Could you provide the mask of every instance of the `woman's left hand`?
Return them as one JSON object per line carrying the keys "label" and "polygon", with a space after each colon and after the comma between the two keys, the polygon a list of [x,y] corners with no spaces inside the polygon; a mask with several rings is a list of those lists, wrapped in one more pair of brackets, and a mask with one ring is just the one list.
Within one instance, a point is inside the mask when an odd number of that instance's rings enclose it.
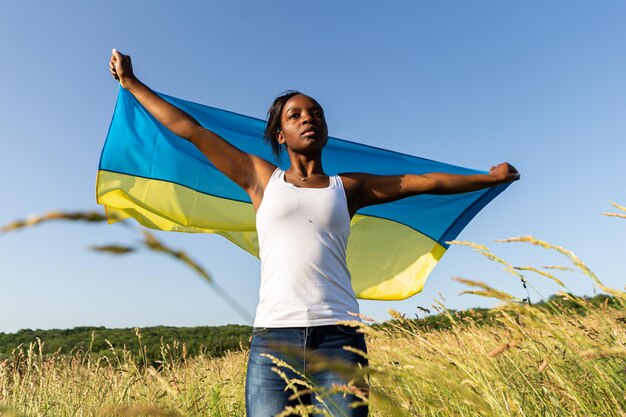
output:
{"label": "woman's left hand", "polygon": [[516,168],[506,162],[491,167],[490,170],[489,175],[493,177],[497,182],[502,183],[506,183],[515,181],[520,179],[520,175]]}

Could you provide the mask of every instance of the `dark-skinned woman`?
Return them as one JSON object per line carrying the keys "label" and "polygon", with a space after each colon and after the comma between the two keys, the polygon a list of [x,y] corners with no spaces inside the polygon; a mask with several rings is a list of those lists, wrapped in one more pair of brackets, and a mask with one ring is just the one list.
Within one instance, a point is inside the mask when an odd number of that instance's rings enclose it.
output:
{"label": "dark-skinned woman", "polygon": [[[359,310],[346,262],[346,248],[352,216],[363,207],[389,202],[419,194],[452,194],[469,192],[520,179],[517,170],[506,162],[492,167],[488,174],[462,175],[439,173],[382,176],[365,173],[326,174],[322,165],[322,153],[328,141],[328,129],[323,109],[315,99],[296,91],[291,91],[276,98],[269,111],[265,135],[276,156],[286,151],[291,166],[286,170],[279,169],[274,163],[240,150],[213,132],[203,127],[189,115],[158,96],[134,75],[130,57],[114,50],[109,63],[111,74],[160,122],[175,134],[193,143],[216,168],[246,191],[255,209],[261,262],[260,300],[256,312],[246,378],[246,412],[249,417],[271,417],[283,411],[286,406],[303,404],[341,416],[367,416],[367,406],[349,407],[360,398],[335,389],[351,383],[354,390],[367,394],[367,385],[361,380],[351,381],[343,374],[327,369],[310,370],[308,365],[319,358],[350,363],[357,367],[367,367],[367,361],[358,351],[367,352],[363,333],[337,322],[354,319]],[[315,385],[317,393],[292,398],[282,376],[275,372],[274,358],[283,360]],[[287,368],[281,368],[287,378],[302,378]],[[346,345],[356,350],[345,350]]]}

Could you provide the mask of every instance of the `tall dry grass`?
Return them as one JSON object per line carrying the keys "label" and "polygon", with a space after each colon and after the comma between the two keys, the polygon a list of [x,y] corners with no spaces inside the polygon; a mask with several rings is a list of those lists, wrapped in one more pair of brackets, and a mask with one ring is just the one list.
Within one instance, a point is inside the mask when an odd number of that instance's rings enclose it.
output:
{"label": "tall dry grass", "polygon": [[[552,303],[541,309],[478,281],[461,280],[471,288],[468,292],[502,300],[502,305],[492,311],[495,318],[489,325],[451,312],[441,305],[435,306],[453,322],[447,330],[427,329],[391,310],[392,320],[382,324],[350,323],[365,332],[368,343],[370,367],[366,369],[350,369],[340,364],[318,361],[314,366],[330,368],[369,381],[370,395],[362,400],[369,403],[371,416],[626,416],[626,291],[607,287],[572,251],[530,237],[505,240],[535,245],[560,254],[601,290],[612,295],[614,304],[597,305],[564,291],[559,296],[570,303]],[[111,346],[112,359],[97,357],[86,350],[67,355],[46,351],[45,341],[17,349],[0,363],[0,416],[243,416],[246,350],[242,349],[220,358],[202,356],[187,358],[183,344],[161,346],[161,355],[155,367],[144,355],[138,332],[138,348],[133,351]],[[471,247],[526,282],[520,271],[531,271],[566,288],[557,275],[559,268],[515,267],[493,254],[485,246],[456,242]],[[300,381],[289,381],[294,397],[310,388],[323,398],[327,394],[312,387],[303,375]],[[306,406],[283,413],[306,415]],[[338,388],[363,395],[354,385]],[[583,310],[583,314],[574,313],[572,305]]]}
{"label": "tall dry grass", "polygon": [[[450,330],[429,331],[393,312],[396,318],[385,327],[358,325],[368,335],[370,365],[367,375],[371,389],[370,406],[372,416],[571,416],[626,416],[626,328],[623,308],[588,305],[588,315],[574,315],[565,308],[556,307],[551,311],[530,306],[509,304],[501,307],[495,325],[479,325],[472,320],[460,320],[449,314],[454,323]],[[244,416],[243,392],[247,350],[232,352],[221,358],[202,356],[186,358],[180,346],[163,346],[159,366],[146,366],[140,352],[113,348],[114,360],[94,356],[88,351],[65,355],[46,352],[44,343],[16,349],[11,356],[0,362],[0,403],[25,416]],[[303,385],[294,384],[293,391],[306,389]]]}
{"label": "tall dry grass", "polygon": [[16,349],[10,357],[0,362],[0,401],[17,416],[181,416],[229,416],[244,415],[243,389],[246,351],[229,352],[225,356],[217,358],[202,355],[187,359],[180,346],[162,346],[159,367],[144,366],[141,350],[117,349],[110,347],[115,359],[93,355],[88,351],[78,351],[71,355],[46,354],[43,342]]}

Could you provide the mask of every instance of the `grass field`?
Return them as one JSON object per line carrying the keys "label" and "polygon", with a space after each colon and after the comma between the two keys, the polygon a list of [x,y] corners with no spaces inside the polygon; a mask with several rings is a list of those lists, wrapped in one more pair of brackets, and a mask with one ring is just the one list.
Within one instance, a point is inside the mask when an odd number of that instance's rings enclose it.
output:
{"label": "grass field", "polygon": [[[370,366],[366,369],[350,369],[341,364],[319,361],[313,366],[331,368],[357,379],[365,378],[371,387],[368,398],[353,385],[338,388],[362,396],[362,401],[369,403],[371,416],[626,416],[626,292],[606,287],[585,264],[570,251],[529,237],[512,239],[559,252],[602,291],[610,296],[605,303],[593,303],[565,292],[558,295],[562,302],[554,302],[542,307],[534,306],[480,282],[462,280],[471,288],[470,293],[499,299],[503,304],[490,312],[490,320],[451,312],[439,305],[440,314],[447,315],[450,325],[437,329],[423,326],[390,310],[391,320],[382,324],[354,322],[367,336]],[[243,416],[245,368],[248,352],[245,346],[219,357],[187,354],[184,342],[161,345],[158,358],[148,357],[140,334],[137,330],[137,348],[130,350],[111,345],[107,356],[95,354],[89,348],[68,354],[47,351],[45,341],[18,348],[0,362],[0,416]],[[483,245],[455,242],[470,246],[524,281],[521,271],[528,270],[561,285],[552,268],[516,268],[491,253]],[[325,395],[303,379],[288,383],[295,396],[310,389],[323,399]],[[307,415],[309,408],[285,410],[284,415]]]}
{"label": "grass field", "polygon": [[[366,370],[343,370],[355,374],[364,373],[372,388],[369,400],[371,416],[571,416],[626,416],[626,322],[624,304],[595,306],[582,299],[565,296],[584,306],[587,314],[579,315],[555,304],[551,310],[516,304],[500,307],[491,325],[478,324],[470,319],[457,320],[452,313],[453,326],[447,330],[434,331],[418,327],[395,313],[396,319],[383,326],[359,325],[367,335],[371,367]],[[230,352],[218,358],[199,355],[188,359],[183,344],[163,345],[156,367],[141,355],[142,348],[132,352],[111,347],[112,359],[81,350],[71,355],[46,353],[45,342],[15,350],[11,356],[0,363],[0,402],[6,407],[0,413],[4,416],[243,416],[246,349]],[[305,386],[295,383],[292,390],[306,390]]]}

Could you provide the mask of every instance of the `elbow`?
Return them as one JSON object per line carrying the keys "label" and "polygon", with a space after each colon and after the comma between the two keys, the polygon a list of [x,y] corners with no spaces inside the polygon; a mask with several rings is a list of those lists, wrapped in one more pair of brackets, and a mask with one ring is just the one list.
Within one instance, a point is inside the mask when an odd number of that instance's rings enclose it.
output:
{"label": "elbow", "polygon": [[176,135],[193,143],[196,144],[200,141],[201,136],[204,129],[200,124],[194,123],[190,121],[183,121],[176,125],[172,130]]}
{"label": "elbow", "polygon": [[444,182],[437,178],[433,178],[432,176],[424,175],[421,182],[417,188],[415,194],[445,194],[446,191]]}

